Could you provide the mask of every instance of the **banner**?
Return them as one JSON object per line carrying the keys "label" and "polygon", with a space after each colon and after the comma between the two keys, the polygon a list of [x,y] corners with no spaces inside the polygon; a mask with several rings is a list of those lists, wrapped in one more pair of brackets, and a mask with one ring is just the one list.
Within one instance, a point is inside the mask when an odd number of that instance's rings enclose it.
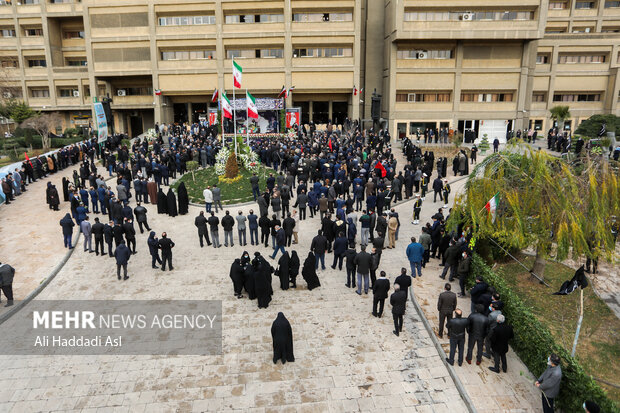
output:
{"label": "banner", "polygon": [[94,108],[96,120],[97,129],[98,133],[98,143],[106,142],[108,135],[108,127],[106,118],[102,103],[98,102],[94,102]]}
{"label": "banner", "polygon": [[287,108],[286,111],[286,128],[292,128],[295,124],[300,126],[301,109],[299,108]]}
{"label": "banner", "polygon": [[208,113],[208,118],[210,127],[211,126],[218,123],[218,121],[217,117],[218,113],[217,109],[213,108],[209,108]]}
{"label": "banner", "polygon": [[[277,99],[271,98],[256,98],[256,106],[259,111],[270,110],[279,110],[284,108],[284,102],[282,98]],[[245,97],[234,100],[230,100],[231,105],[233,109],[239,111],[243,111],[247,110],[247,99]]]}

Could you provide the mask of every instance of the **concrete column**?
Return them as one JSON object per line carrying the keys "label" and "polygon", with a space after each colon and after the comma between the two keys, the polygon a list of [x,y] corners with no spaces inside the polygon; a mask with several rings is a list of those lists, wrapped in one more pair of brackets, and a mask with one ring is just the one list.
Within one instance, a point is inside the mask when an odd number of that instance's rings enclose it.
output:
{"label": "concrete column", "polygon": [[[287,89],[295,85],[292,85],[292,40],[291,35],[292,15],[291,0],[285,0],[283,13],[285,29],[284,33],[285,33],[283,53],[284,53],[284,63],[285,85]],[[293,107],[293,101],[292,94],[290,94],[286,99],[286,107]]]}
{"label": "concrete column", "polygon": [[[328,105],[328,120],[329,118],[332,122],[333,124],[333,101],[331,100],[329,100]],[[354,106],[355,108],[355,105]]]}
{"label": "concrete column", "polygon": [[308,112],[309,117],[309,121],[313,121],[313,101],[309,101],[308,103],[309,109],[308,108],[309,114]]}
{"label": "concrete column", "polygon": [[192,102],[188,102],[187,105],[187,114],[188,122],[191,123],[193,122],[193,106]]}
{"label": "concrete column", "polygon": [[462,42],[457,41],[455,48],[455,60],[456,67],[455,74],[453,95],[452,97],[453,101],[452,126],[455,131],[458,127],[458,113],[460,105],[461,85],[462,71],[463,53],[463,49]]}
{"label": "concrete column", "polygon": [[[361,43],[360,36],[355,36],[354,41],[354,49],[353,47],[354,55],[353,57],[354,61],[353,78],[354,85],[359,90],[363,87],[360,70],[361,64]],[[353,14],[354,27],[355,33],[361,33],[362,27],[362,9],[361,0],[355,0],[355,4]],[[352,97],[352,118],[357,120],[360,116],[360,93]],[[332,103],[330,100],[329,109],[329,117],[332,118]]]}

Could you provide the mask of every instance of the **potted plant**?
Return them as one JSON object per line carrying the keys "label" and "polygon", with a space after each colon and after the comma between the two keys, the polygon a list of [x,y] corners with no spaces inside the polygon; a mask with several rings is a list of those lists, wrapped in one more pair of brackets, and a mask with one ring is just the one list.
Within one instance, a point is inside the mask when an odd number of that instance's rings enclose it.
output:
{"label": "potted plant", "polygon": [[487,150],[490,148],[490,147],[487,134],[483,134],[483,137],[478,147],[481,152],[482,155],[485,155]]}

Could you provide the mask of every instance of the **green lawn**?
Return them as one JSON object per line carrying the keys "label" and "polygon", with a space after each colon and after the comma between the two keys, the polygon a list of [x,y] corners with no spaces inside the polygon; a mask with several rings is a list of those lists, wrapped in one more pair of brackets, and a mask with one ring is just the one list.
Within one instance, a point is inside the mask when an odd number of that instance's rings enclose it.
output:
{"label": "green lawn", "polygon": [[[249,178],[253,175],[244,168],[240,168],[242,179],[231,184],[218,181],[218,177],[213,167],[209,167],[195,171],[195,182],[191,173],[187,173],[179,180],[175,182],[172,186],[176,190],[180,182],[185,182],[190,202],[201,204],[204,203],[203,191],[208,185],[212,186],[216,184],[221,188],[222,200],[222,204],[235,204],[253,201],[253,198]],[[262,192],[265,188],[265,178],[271,173],[275,173],[274,169],[261,167],[259,174],[259,185]]]}
{"label": "green lawn", "polygon": [[[545,269],[544,278],[551,288],[546,287],[532,280],[531,276],[517,263],[511,261],[499,265],[507,282],[525,303],[529,304],[535,314],[550,330],[556,339],[569,353],[572,349],[572,345],[578,319],[580,294],[578,290],[567,296],[550,295],[557,291],[563,282],[572,278],[574,270],[559,263],[549,262]],[[604,302],[596,295],[590,285],[584,291],[584,317],[580,334],[576,355],[587,373],[593,376],[615,384],[620,384],[620,321]],[[620,402],[620,389],[609,386],[599,381],[598,384],[607,391],[610,398],[617,402]],[[530,269],[533,263],[533,257],[522,256],[518,258]]]}

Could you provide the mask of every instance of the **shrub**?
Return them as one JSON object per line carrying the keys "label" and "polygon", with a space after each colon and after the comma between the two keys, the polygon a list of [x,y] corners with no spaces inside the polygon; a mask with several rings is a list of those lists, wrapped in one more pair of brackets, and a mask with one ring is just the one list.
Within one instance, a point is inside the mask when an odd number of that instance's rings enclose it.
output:
{"label": "shrub", "polygon": [[226,163],[225,172],[224,176],[229,179],[233,179],[239,175],[239,167],[237,162],[237,158],[234,152],[231,152]]}
{"label": "shrub", "polygon": [[548,328],[541,323],[516,293],[509,286],[501,276],[494,272],[490,268],[478,254],[474,254],[468,282],[479,275],[500,294],[505,305],[502,311],[509,323],[513,326],[515,336],[511,344],[513,349],[528,368],[533,373],[538,377],[546,368],[547,356],[551,353],[557,353],[562,359],[561,367],[563,374],[559,396],[556,399],[556,404],[562,411],[575,412],[582,410],[582,403],[587,399],[595,401],[605,413],[620,412],[618,407],[584,370],[577,360],[570,356],[569,352],[556,342]]}

